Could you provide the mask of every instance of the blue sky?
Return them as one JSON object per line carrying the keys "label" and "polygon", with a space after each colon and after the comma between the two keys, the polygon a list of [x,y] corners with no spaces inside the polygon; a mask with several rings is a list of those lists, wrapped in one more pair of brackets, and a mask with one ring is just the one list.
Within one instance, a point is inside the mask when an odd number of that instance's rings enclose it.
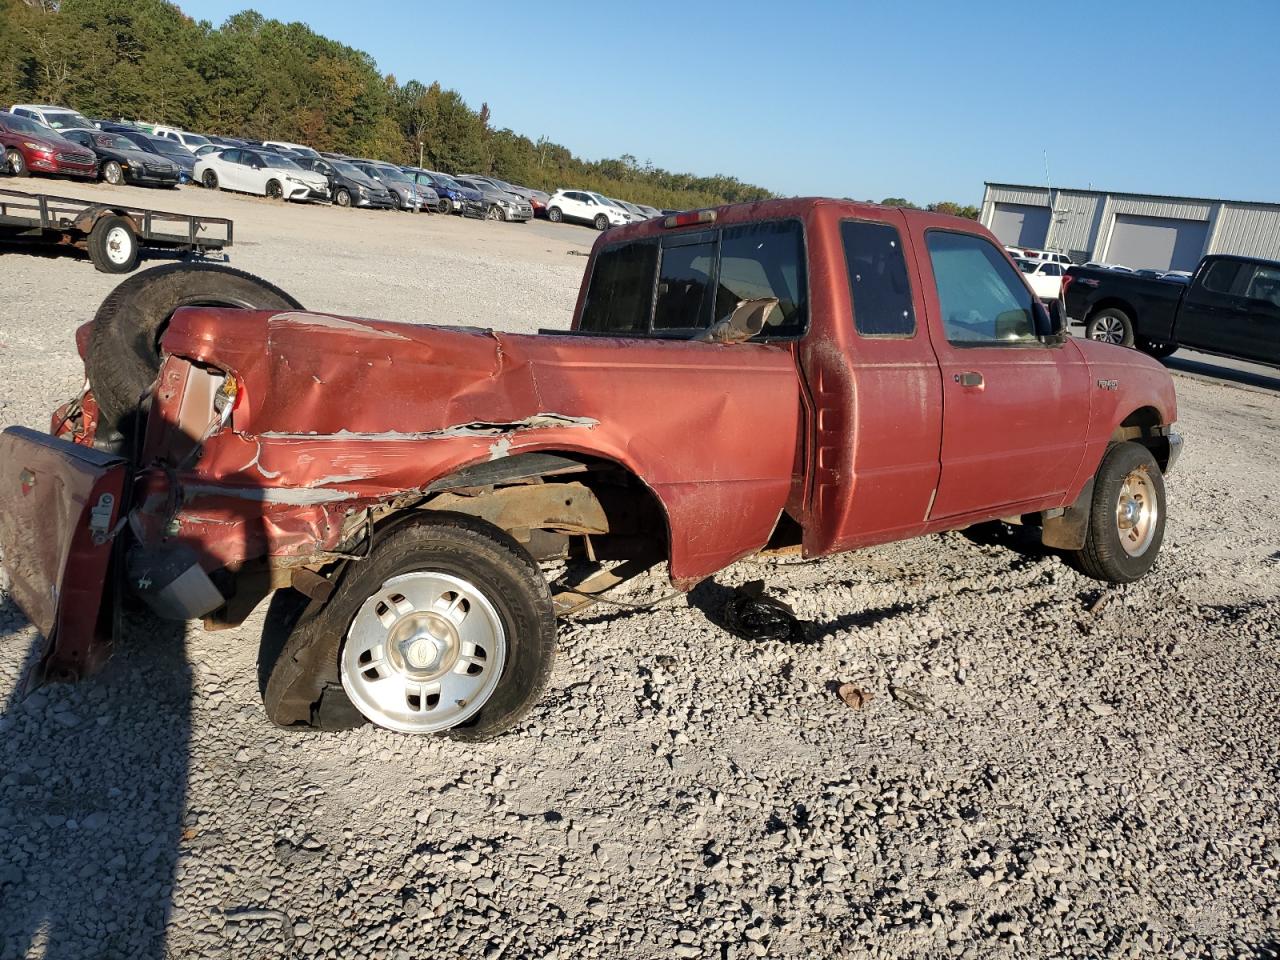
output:
{"label": "blue sky", "polygon": [[372,54],[384,73],[454,87],[474,106],[489,102],[493,124],[536,138],[542,134],[591,160],[630,153],[670,170],[729,174],[783,193],[977,203],[985,180],[1044,183],[1046,150],[1053,185],[1280,202],[1280,0],[1140,3],[1081,0],[1060,3],[884,2],[605,2],[441,4],[396,0],[177,0],[188,14],[218,23],[247,5],[274,19],[303,21],[317,31]]}

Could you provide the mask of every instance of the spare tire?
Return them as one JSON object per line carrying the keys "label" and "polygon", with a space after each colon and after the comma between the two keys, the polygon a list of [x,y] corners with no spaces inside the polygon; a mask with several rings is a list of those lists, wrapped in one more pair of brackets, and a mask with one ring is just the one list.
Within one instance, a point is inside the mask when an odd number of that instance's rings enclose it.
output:
{"label": "spare tire", "polygon": [[93,319],[85,363],[87,378],[101,412],[101,426],[120,435],[128,435],[141,397],[157,377],[161,362],[160,339],[174,311],[184,306],[214,306],[247,309],[303,309],[300,303],[281,289],[251,274],[219,264],[177,264],[160,266],[141,272],[119,284],[101,305]]}

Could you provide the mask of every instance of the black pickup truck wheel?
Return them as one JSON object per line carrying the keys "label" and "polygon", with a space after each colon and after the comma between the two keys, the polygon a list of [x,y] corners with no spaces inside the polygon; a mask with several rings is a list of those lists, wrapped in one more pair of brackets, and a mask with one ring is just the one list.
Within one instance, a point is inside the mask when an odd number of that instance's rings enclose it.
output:
{"label": "black pickup truck wheel", "polygon": [[[401,733],[441,735],[463,740],[489,739],[517,724],[542,696],[554,661],[556,634],[554,613],[546,580],[528,552],[501,530],[467,516],[424,514],[392,527],[376,540],[369,557],[347,567],[328,600],[314,603],[293,622],[267,615],[275,630],[288,631],[283,644],[264,632],[263,649],[280,649],[272,664],[262,664],[264,705],[272,721],[281,726],[348,727],[366,720]],[[289,604],[289,591],[283,591],[272,603]]]}
{"label": "black pickup truck wheel", "polygon": [[1129,583],[1145,575],[1153,565],[1162,543],[1165,524],[1165,488],[1160,468],[1149,450],[1135,442],[1122,442],[1111,447],[1103,458],[1095,477],[1090,516],[1083,550],[1068,552],[1067,558],[1071,565],[1091,578],[1112,583]]}
{"label": "black pickup truck wheel", "polygon": [[1116,308],[1106,308],[1091,315],[1086,324],[1086,337],[1093,340],[1130,347],[1135,345],[1133,321],[1124,311]]}
{"label": "black pickup truck wheel", "polygon": [[1151,340],[1146,338],[1138,338],[1136,345],[1139,350],[1158,359],[1162,359],[1171,355],[1178,349],[1178,344]]}
{"label": "black pickup truck wheel", "polygon": [[93,320],[85,363],[89,382],[102,414],[102,425],[121,434],[128,434],[141,397],[156,378],[161,364],[160,339],[174,312],[183,306],[214,306],[247,309],[302,310],[301,304],[279,288],[248,273],[218,264],[176,264],[161,265],[134,275],[117,286],[102,303]]}

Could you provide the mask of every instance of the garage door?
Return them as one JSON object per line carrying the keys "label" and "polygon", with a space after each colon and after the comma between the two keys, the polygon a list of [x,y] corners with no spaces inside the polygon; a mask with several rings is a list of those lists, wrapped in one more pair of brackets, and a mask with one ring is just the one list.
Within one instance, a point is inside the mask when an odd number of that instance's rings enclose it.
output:
{"label": "garage door", "polygon": [[1105,257],[1106,262],[1136,268],[1150,268],[1160,270],[1194,270],[1201,258],[1207,238],[1208,221],[1148,217],[1118,213],[1115,219],[1110,242]]}
{"label": "garage door", "polygon": [[1003,244],[1027,246],[1038,249],[1043,247],[1047,237],[1050,219],[1049,207],[1006,203],[995,203],[990,229]]}

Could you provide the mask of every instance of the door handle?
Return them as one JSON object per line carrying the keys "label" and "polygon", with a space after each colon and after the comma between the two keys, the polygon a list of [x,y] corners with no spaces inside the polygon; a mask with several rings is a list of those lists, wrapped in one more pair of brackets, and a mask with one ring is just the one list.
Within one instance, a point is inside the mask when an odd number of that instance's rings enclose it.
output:
{"label": "door handle", "polygon": [[954,374],[954,381],[964,387],[981,387],[984,383],[984,379],[981,373],[977,372],[964,372]]}

